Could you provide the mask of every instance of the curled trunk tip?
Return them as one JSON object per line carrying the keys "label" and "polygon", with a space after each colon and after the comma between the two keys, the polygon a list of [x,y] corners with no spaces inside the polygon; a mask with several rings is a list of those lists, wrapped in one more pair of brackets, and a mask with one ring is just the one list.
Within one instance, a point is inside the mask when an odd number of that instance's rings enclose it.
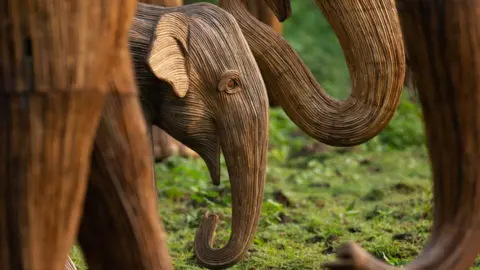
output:
{"label": "curled trunk tip", "polygon": [[204,216],[204,218],[199,227],[195,240],[195,248],[196,252],[202,249],[204,245],[204,243],[208,243],[209,248],[212,248],[214,237],[215,230],[219,220],[219,218],[217,215],[206,212]]}
{"label": "curled trunk tip", "polygon": [[232,244],[232,237],[226,246],[220,249],[214,249],[213,247],[214,235],[219,219],[217,215],[207,212],[204,217],[204,218],[199,227],[194,241],[196,261],[198,265],[211,269],[225,269],[232,266],[242,259],[245,252],[245,248],[250,244],[245,245],[241,243],[236,243]]}

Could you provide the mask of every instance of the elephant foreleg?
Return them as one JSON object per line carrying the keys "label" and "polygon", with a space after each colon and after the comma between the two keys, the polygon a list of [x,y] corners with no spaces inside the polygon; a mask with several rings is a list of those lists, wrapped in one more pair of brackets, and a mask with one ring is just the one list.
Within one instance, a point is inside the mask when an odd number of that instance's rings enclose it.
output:
{"label": "elephant foreleg", "polygon": [[64,263],[77,231],[85,195],[92,143],[101,113],[118,44],[127,42],[128,25],[134,14],[135,1],[122,1],[62,0],[0,0],[0,50],[2,55],[0,59],[0,269],[31,270],[58,270],[64,268]]}
{"label": "elephant foreleg", "polygon": [[101,92],[59,92],[37,93],[2,93],[0,95],[0,244],[0,269],[21,269],[41,270],[62,269],[66,255],[74,240],[84,198],[91,147],[104,99]]}
{"label": "elephant foreleg", "polygon": [[79,242],[84,252],[90,270],[101,269],[132,269],[141,270],[172,269],[172,265],[166,244],[166,237],[158,215],[155,190],[152,184],[153,168],[152,158],[147,137],[147,129],[138,98],[136,93],[125,93],[120,91],[112,94],[107,100],[97,132],[94,147],[89,182],[83,216],[79,233]]}
{"label": "elephant foreleg", "polygon": [[[424,116],[430,160],[432,165],[434,190],[434,222],[431,239],[421,255],[404,269],[458,270],[469,268],[480,250],[480,168],[479,164],[480,160],[480,48],[479,44],[480,32],[478,13],[480,6],[480,1],[462,0],[429,1],[425,0],[400,0],[397,4],[406,43],[418,89]],[[396,269],[391,266],[379,261],[354,244],[346,244],[338,252],[339,261],[328,265],[330,269]]]}

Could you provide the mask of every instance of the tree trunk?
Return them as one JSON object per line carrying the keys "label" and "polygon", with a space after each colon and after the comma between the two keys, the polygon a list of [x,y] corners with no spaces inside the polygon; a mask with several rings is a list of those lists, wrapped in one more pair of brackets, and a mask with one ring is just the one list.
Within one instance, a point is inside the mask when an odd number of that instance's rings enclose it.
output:
{"label": "tree trunk", "polygon": [[[432,164],[434,192],[434,221],[431,238],[423,253],[404,269],[460,270],[469,268],[480,250],[480,221],[479,217],[480,201],[480,137],[480,48],[478,44],[480,37],[478,14],[480,2],[468,0],[399,0],[397,4],[413,73],[416,79],[425,122],[429,155]],[[339,261],[328,265],[330,269],[396,269],[376,259],[356,245],[349,243],[338,250]]]}
{"label": "tree trunk", "polygon": [[[0,49],[2,53],[0,68],[0,263],[0,269],[59,270],[66,266],[65,259],[77,233],[87,186],[87,179],[93,140],[117,60],[128,55],[127,33],[135,8],[136,1],[94,0],[1,0]],[[145,202],[135,215],[128,215],[128,222],[116,217],[118,225],[125,234],[143,234],[136,228],[130,228],[123,223],[135,223],[148,219],[151,230],[144,232],[146,239],[161,239],[162,232],[158,220],[151,220],[152,210],[144,205],[155,201],[152,191],[150,174],[141,174],[142,179],[147,178],[149,184],[135,194]],[[133,74],[116,81],[119,96],[134,103],[138,103]],[[131,256],[131,250],[141,250],[133,241],[129,252],[108,248],[120,258]],[[120,189],[115,189],[116,196],[122,198],[123,206],[133,208]],[[86,232],[86,239],[97,239],[97,235],[91,230]],[[142,116],[129,111],[128,117],[124,114],[118,116],[129,119]],[[120,70],[132,70],[131,63],[124,61]],[[171,269],[169,257],[164,257],[165,269]],[[145,172],[151,171],[151,162],[147,162]],[[139,150],[138,156],[150,154]],[[117,162],[121,157],[117,157],[111,162]],[[157,264],[158,270],[164,265]],[[134,269],[154,269],[146,267]],[[143,264],[157,262],[152,260]]]}

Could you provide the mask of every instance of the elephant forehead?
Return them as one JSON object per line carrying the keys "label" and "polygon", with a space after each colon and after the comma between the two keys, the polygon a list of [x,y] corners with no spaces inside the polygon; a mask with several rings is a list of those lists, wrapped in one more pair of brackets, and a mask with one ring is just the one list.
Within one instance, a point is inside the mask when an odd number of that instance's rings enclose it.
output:
{"label": "elephant forehead", "polygon": [[222,50],[239,51],[239,50],[246,51],[248,47],[248,45],[239,27],[236,23],[224,23],[216,20],[218,18],[214,18],[211,20],[195,20],[191,23],[190,32],[190,37],[191,41],[198,43],[199,46],[203,43],[211,45],[214,45]]}
{"label": "elephant forehead", "polygon": [[196,21],[190,29],[189,42],[189,51],[193,61],[205,68],[209,68],[219,69],[219,72],[231,69],[235,69],[241,72],[245,69],[252,69],[254,65],[255,61],[249,49],[248,45],[239,28],[235,27],[237,25],[228,25],[213,24],[209,21]]}

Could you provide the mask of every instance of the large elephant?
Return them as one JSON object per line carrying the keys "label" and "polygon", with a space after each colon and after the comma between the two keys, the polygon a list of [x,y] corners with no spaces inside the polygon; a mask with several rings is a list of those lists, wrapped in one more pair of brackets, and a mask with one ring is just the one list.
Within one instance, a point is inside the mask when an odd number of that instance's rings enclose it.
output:
{"label": "large elephant", "polygon": [[[385,128],[393,116],[400,99],[405,73],[405,56],[400,26],[393,1],[361,0],[336,1],[332,0],[321,0],[319,6],[338,37],[346,58],[352,79],[352,91],[350,97],[343,101],[333,99],[324,90],[289,44],[276,32],[250,15],[240,0],[220,0],[220,5],[228,11],[236,18],[261,70],[269,95],[275,99],[293,122],[309,135],[321,142],[335,146],[353,146],[364,142],[372,138]],[[290,12],[290,0],[266,0],[281,21],[288,17]]]}
{"label": "large elephant", "polygon": [[326,264],[329,269],[393,270],[397,269],[414,270],[462,270],[471,268],[480,251],[480,221],[479,217],[480,199],[480,147],[479,143],[480,123],[478,118],[480,114],[480,37],[478,13],[480,9],[480,1],[460,0],[398,0],[397,5],[407,49],[416,81],[424,118],[429,156],[432,166],[434,201],[433,223],[430,239],[422,253],[412,262],[401,268],[394,267],[375,258],[357,245],[352,243],[345,244],[337,252],[338,261]]}
{"label": "large elephant", "polygon": [[[108,243],[92,246],[98,251],[106,245],[114,258],[128,258],[140,262],[133,269],[173,269],[166,248],[156,208],[155,194],[151,182],[152,168],[149,155],[145,124],[135,86],[131,59],[128,48],[128,30],[134,14],[136,1],[103,0],[2,0],[0,12],[0,109],[0,269],[58,270],[63,268],[66,255],[76,236],[85,199],[85,191],[92,182],[87,181],[94,138],[101,144],[112,146],[93,153],[105,154],[110,162],[102,169],[119,173],[129,184],[118,185],[118,179],[101,179],[102,184],[112,184],[109,189],[103,189],[97,195],[115,203],[106,207],[130,209],[126,215],[113,217],[116,228],[122,228],[123,233],[120,242],[129,249],[121,249]],[[94,230],[85,230],[82,238],[92,241],[100,239]],[[127,240],[147,239],[152,248],[144,249],[140,241],[123,242]],[[113,118],[102,120],[102,111]],[[112,235],[108,229],[102,237]],[[142,198],[133,202],[132,198]],[[123,166],[116,167],[117,162]]]}
{"label": "large elephant", "polygon": [[157,6],[139,3],[129,37],[130,48],[132,52],[136,75],[147,123],[158,126],[195,151],[205,160],[214,184],[219,184],[220,150],[224,153],[232,188],[232,232],[228,244],[220,249],[213,249],[210,245],[216,224],[217,216],[207,215],[201,225],[195,240],[195,251],[198,262],[213,262],[205,266],[216,268],[227,267],[237,262],[247,251],[253,239],[260,216],[266,170],[268,135],[268,99],[261,73],[236,21],[232,16],[217,6],[208,3],[190,5],[176,8],[164,8]]}

